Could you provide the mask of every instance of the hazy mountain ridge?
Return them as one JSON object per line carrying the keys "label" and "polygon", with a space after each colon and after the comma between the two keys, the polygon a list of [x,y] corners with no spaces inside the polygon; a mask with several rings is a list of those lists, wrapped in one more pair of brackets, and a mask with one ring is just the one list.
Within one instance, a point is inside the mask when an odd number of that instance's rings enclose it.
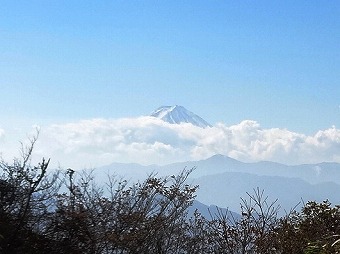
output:
{"label": "hazy mountain ridge", "polygon": [[192,205],[192,206],[189,207],[188,212],[189,217],[191,217],[193,216],[196,209],[202,214],[205,218],[210,219],[220,213],[227,214],[228,214],[228,218],[229,217],[236,220],[241,218],[241,215],[238,213],[231,211],[228,209],[214,205],[206,205],[199,201],[195,200]]}
{"label": "hazy mountain ridge", "polygon": [[246,192],[253,193],[254,188],[258,188],[265,191],[265,194],[273,201],[278,199],[277,203],[285,210],[289,210],[297,205],[302,206],[304,202],[311,200],[320,202],[327,199],[334,203],[340,204],[340,199],[338,192],[340,189],[340,185],[329,182],[328,183],[312,184],[298,178],[292,178],[276,176],[261,176],[247,173],[231,172],[226,172],[219,174],[206,176],[195,179],[194,183],[199,185],[200,187],[197,192],[197,199],[206,204],[210,204],[212,203],[222,207],[227,207],[234,211],[239,212],[240,197],[247,198]]}
{"label": "hazy mountain ridge", "polygon": [[289,210],[303,200],[305,202],[312,200],[321,201],[327,199],[334,203],[340,203],[340,199],[337,194],[340,189],[340,164],[336,163],[329,163],[307,164],[290,166],[278,163],[270,162],[245,163],[222,155],[216,155],[204,160],[175,163],[163,166],[154,165],[144,166],[133,163],[129,164],[119,163],[114,163],[107,166],[96,169],[94,172],[99,181],[105,181],[107,174],[115,174],[131,181],[144,179],[150,174],[155,173],[160,176],[177,174],[185,168],[196,168],[190,176],[189,183],[196,184],[200,186],[197,192],[197,200],[202,202],[208,205],[212,204],[222,207],[227,207],[234,211],[239,212],[240,197],[246,197],[246,192],[252,192],[254,188],[264,189],[266,194],[274,200],[278,197],[278,202],[285,210]]}
{"label": "hazy mountain ridge", "polygon": [[325,182],[334,182],[340,184],[340,163],[325,163],[293,165],[291,166],[274,162],[265,161],[250,163],[242,162],[223,155],[215,155],[205,160],[184,162],[171,164],[162,167],[167,170],[183,167],[183,166],[190,167],[196,167],[197,169],[192,173],[192,177],[197,177],[226,172],[240,172],[268,176],[278,176],[294,178],[300,178],[308,182],[313,184]]}

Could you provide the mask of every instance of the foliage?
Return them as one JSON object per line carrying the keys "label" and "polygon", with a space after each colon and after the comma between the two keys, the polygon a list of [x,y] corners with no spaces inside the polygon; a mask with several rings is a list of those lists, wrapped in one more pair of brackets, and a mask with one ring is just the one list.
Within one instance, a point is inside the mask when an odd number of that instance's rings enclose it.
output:
{"label": "foliage", "polygon": [[273,239],[275,230],[278,225],[278,219],[277,214],[280,207],[276,205],[276,201],[272,202],[268,202],[268,197],[264,196],[264,192],[256,189],[253,194],[247,193],[249,200],[241,199],[241,219],[236,219],[232,216],[228,215],[228,212],[224,213],[219,209],[217,214],[213,215],[212,219],[209,223],[213,234],[213,240],[216,244],[215,249],[216,253],[275,253],[275,248]]}
{"label": "foliage", "polygon": [[306,203],[299,213],[295,211],[286,217],[281,219],[281,224],[278,230],[278,234],[280,237],[281,246],[296,253],[339,253],[340,251],[338,238],[340,238],[340,205],[332,206],[330,202],[326,200],[320,203],[314,201],[310,201]]}
{"label": "foliage", "polygon": [[[56,199],[56,194],[59,188],[58,173],[50,175],[47,172],[49,161],[44,159],[35,166],[31,166],[30,162],[33,148],[37,139],[35,137],[30,140],[30,144],[27,146],[22,145],[21,154],[21,159],[14,159],[13,163],[9,164],[3,161],[0,162],[0,168],[1,172],[0,179],[0,250],[4,253],[13,253],[17,252],[30,253],[38,253],[41,248],[41,243],[48,243],[44,240],[47,230],[47,226],[46,222],[53,212],[51,209]],[[43,247],[48,249],[48,245]]]}
{"label": "foliage", "polygon": [[186,210],[192,203],[196,188],[184,183],[190,172],[186,170],[176,177],[158,178],[154,175],[147,178],[144,182],[128,185],[127,181],[117,181],[111,177],[107,187],[110,193],[109,197],[103,197],[101,189],[93,184],[90,175],[84,174],[75,185],[70,175],[69,194],[64,193],[58,196],[58,203],[53,222],[55,234],[54,238],[63,243],[63,253],[177,253],[183,244],[181,240],[185,234],[185,226]]}

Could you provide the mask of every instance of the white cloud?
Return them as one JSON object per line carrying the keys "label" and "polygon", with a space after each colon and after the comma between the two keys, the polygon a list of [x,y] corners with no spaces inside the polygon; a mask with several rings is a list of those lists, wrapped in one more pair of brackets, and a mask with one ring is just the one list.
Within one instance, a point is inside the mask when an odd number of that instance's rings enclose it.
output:
{"label": "white cloud", "polygon": [[244,161],[250,161],[269,160],[288,164],[311,163],[326,161],[333,161],[340,162],[340,130],[333,127],[326,130],[320,130],[313,137],[279,128],[263,129],[257,121],[246,120],[232,126],[227,126],[221,123],[211,128],[203,129],[189,124],[173,125],[151,117],[142,117],[138,118],[128,118],[112,120],[102,119],[85,120],[61,125],[52,125],[41,129],[41,134],[38,145],[40,155],[51,157],[54,162],[60,162],[61,166],[77,168],[104,165],[113,162],[133,162],[145,164],[166,164],[172,162],[206,158],[215,154],[223,154]]}

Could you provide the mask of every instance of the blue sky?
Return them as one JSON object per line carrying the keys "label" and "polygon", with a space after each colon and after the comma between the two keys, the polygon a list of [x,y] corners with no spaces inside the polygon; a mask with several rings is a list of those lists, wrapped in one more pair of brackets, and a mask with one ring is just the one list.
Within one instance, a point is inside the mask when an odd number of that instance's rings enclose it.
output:
{"label": "blue sky", "polygon": [[0,85],[2,97],[0,101],[0,127],[9,132],[13,126],[47,125],[96,118],[115,119],[145,115],[162,105],[182,105],[201,116],[210,123],[222,122],[228,125],[236,124],[246,119],[255,120],[266,128],[284,128],[309,135],[336,125],[338,129],[340,121],[340,1],[71,1],[2,1],[0,11]]}

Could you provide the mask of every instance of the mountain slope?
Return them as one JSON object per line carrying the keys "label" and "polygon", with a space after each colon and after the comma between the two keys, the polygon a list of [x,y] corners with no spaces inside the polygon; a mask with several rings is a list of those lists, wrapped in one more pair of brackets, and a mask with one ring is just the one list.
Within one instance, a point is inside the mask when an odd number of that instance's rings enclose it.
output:
{"label": "mountain slope", "polygon": [[284,209],[288,210],[301,201],[315,200],[320,201],[328,199],[333,203],[340,203],[340,199],[337,194],[340,189],[340,164],[336,163],[325,163],[290,166],[282,164],[270,162],[246,163],[221,155],[215,155],[205,160],[176,163],[163,166],[152,165],[148,166],[143,166],[136,164],[132,164],[114,163],[105,167],[99,168],[94,171],[96,178],[99,182],[103,182],[107,181],[107,174],[121,176],[128,180],[132,181],[145,179],[151,173],[156,173],[160,176],[169,175],[175,175],[185,168],[197,167],[190,177],[189,183],[201,185],[196,195],[198,200],[208,205],[213,204],[223,207],[228,207],[232,210],[238,212],[239,210],[240,197],[246,197],[246,192],[252,192],[253,189],[258,187],[265,190],[265,193],[274,199],[278,198],[280,203]]}
{"label": "mountain slope", "polygon": [[245,163],[223,155],[215,155],[207,159],[198,161],[192,161],[169,164],[161,167],[161,172],[171,172],[171,170],[179,170],[185,167],[189,168],[196,167],[196,170],[190,175],[195,178],[203,176],[227,172],[239,172],[267,176],[277,176],[293,178],[299,178],[309,183],[314,184],[329,182],[333,182],[340,184],[340,163],[329,163],[307,164],[289,166],[289,165],[266,161],[251,163]]}
{"label": "mountain slope", "polygon": [[197,200],[206,204],[214,204],[221,207],[227,207],[233,211],[239,212],[240,204],[240,197],[246,198],[248,200],[246,192],[253,194],[255,189],[258,188],[265,191],[265,195],[269,197],[269,201],[274,201],[278,199],[277,203],[282,207],[281,213],[284,213],[284,210],[288,211],[295,206],[301,207],[303,202],[312,201],[316,201],[320,202],[327,199],[334,204],[340,204],[340,198],[337,191],[340,190],[340,185],[334,183],[312,184],[297,178],[293,178],[272,176],[260,176],[246,173],[230,172],[225,172],[227,173],[205,176],[193,180],[193,183],[200,186],[197,192]]}
{"label": "mountain slope", "polygon": [[103,167],[98,168],[95,172],[102,175],[105,179],[105,173],[116,174],[130,179],[143,179],[150,173],[156,172],[160,175],[169,175],[176,174],[185,168],[196,168],[191,174],[190,178],[195,178],[227,172],[233,172],[246,173],[264,176],[276,176],[301,179],[311,184],[316,184],[328,182],[332,182],[340,184],[340,163],[334,163],[304,164],[291,166],[267,161],[252,163],[246,163],[221,155],[215,155],[207,159],[196,161],[191,161],[174,163],[162,166],[156,165],[143,166],[138,164],[113,163]]}
{"label": "mountain slope", "polygon": [[164,106],[160,107],[153,112],[152,111],[151,116],[161,119],[164,121],[172,124],[189,123],[202,128],[211,127],[211,125],[203,119],[197,115],[190,111],[184,108],[183,106],[176,105],[174,106]]}

